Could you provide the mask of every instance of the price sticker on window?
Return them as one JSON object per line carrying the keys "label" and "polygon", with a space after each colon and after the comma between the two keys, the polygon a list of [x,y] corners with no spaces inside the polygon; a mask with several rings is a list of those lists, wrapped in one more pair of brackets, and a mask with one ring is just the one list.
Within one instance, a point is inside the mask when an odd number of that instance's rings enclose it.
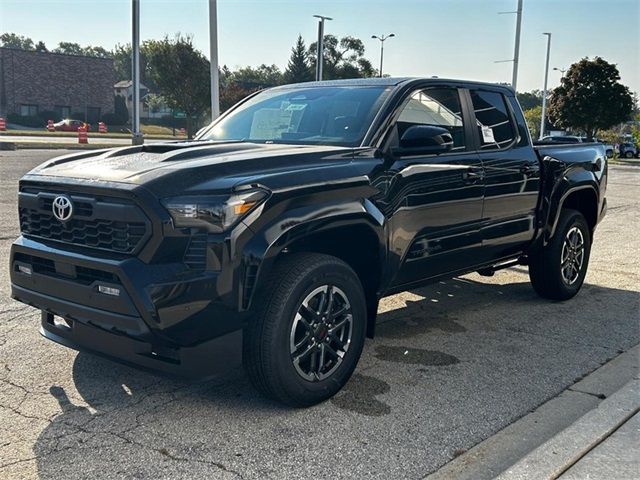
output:
{"label": "price sticker on window", "polygon": [[485,143],[495,143],[495,140],[492,127],[482,126],[481,131],[482,129],[482,135],[484,144]]}

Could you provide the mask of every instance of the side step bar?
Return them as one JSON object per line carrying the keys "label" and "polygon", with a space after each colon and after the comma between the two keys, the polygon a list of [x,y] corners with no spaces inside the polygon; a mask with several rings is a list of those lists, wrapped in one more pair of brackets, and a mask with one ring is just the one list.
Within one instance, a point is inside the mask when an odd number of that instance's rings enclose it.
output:
{"label": "side step bar", "polygon": [[494,275],[496,271],[512,267],[518,265],[528,265],[528,259],[525,255],[518,258],[518,259],[495,265],[478,270],[477,273],[483,276],[490,277]]}

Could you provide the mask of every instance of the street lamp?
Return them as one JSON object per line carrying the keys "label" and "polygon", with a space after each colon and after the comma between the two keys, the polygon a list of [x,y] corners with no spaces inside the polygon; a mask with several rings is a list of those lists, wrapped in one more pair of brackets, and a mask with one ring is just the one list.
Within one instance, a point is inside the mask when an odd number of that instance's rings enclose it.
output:
{"label": "street lamp", "polygon": [[554,67],[553,70],[561,72],[561,78],[564,78],[564,75],[567,70],[567,69],[560,68]]}
{"label": "street lamp", "polygon": [[546,109],[547,87],[549,66],[550,52],[551,38],[552,34],[548,32],[545,32],[542,34],[547,36],[547,44],[546,61],[544,78],[544,82],[542,102],[541,122],[539,139],[542,139],[544,135],[545,123]]}
{"label": "street lamp", "polygon": [[212,122],[220,115],[219,98],[219,81],[218,58],[218,44],[217,21],[217,0],[209,0],[209,18],[210,52],[210,71],[211,109]]}
{"label": "street lamp", "polygon": [[140,97],[140,0],[132,0],[132,103],[132,145],[139,145],[143,143],[143,137],[140,131],[140,113],[139,109]]}
{"label": "street lamp", "polygon": [[319,19],[318,28],[317,54],[316,77],[316,81],[321,81],[323,74],[323,62],[324,40],[324,20],[334,20],[330,17],[319,15],[313,15],[313,17]]}
{"label": "street lamp", "polygon": [[380,59],[380,63],[379,76],[382,77],[383,75],[383,65],[384,43],[388,38],[396,37],[395,36],[394,32],[390,34],[385,36],[385,35],[378,36],[374,35],[372,35],[371,39],[378,39],[380,42],[381,48]]}

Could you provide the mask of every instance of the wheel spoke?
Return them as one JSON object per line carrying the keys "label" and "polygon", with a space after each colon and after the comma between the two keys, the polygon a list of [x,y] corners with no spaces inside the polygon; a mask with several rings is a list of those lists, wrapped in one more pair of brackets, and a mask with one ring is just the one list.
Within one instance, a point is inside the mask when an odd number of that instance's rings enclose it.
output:
{"label": "wheel spoke", "polygon": [[294,362],[298,364],[307,358],[314,350],[314,345],[310,345],[304,352],[299,355],[294,357]]}
{"label": "wheel spoke", "polygon": [[338,323],[336,323],[333,327],[329,329],[329,334],[333,334],[341,329],[351,320],[351,316],[347,315],[343,320]]}
{"label": "wheel spoke", "polygon": [[317,316],[320,316],[324,311],[325,306],[327,302],[328,292],[329,291],[331,287],[329,286],[328,285],[322,293],[319,302],[317,312]]}
{"label": "wheel spoke", "polygon": [[322,313],[323,313],[328,317],[331,313],[331,311],[333,307],[335,295],[334,296],[333,287],[329,285],[327,293],[328,297],[328,300],[326,308]]}
{"label": "wheel spoke", "polygon": [[300,316],[302,317],[303,323],[308,329],[312,329],[310,323],[315,322],[317,318],[317,314],[310,309],[305,305],[301,305],[299,312]]}
{"label": "wheel spoke", "polygon": [[325,343],[322,343],[320,346],[320,361],[317,372],[320,373],[322,370],[325,364]]}
{"label": "wheel spoke", "polygon": [[311,338],[312,334],[311,331],[307,331],[304,336],[299,342],[294,345],[294,352],[298,351],[302,346],[308,343]]}

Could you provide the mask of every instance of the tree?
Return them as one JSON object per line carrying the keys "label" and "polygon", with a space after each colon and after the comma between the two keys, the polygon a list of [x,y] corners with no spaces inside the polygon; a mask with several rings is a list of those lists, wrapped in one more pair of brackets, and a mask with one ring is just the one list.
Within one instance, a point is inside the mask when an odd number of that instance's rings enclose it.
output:
{"label": "tree", "polygon": [[530,92],[522,92],[517,93],[517,98],[520,104],[523,111],[529,110],[542,104],[542,90],[535,89]]}
{"label": "tree", "polygon": [[109,51],[102,47],[98,46],[96,47],[92,46],[88,46],[83,49],[83,54],[87,56],[97,57],[102,58],[112,58],[113,54]]}
{"label": "tree", "polygon": [[120,95],[116,95],[114,101],[114,109],[115,123],[119,125],[126,125],[129,121],[129,113],[125,97]]}
{"label": "tree", "polygon": [[[324,35],[324,44],[323,79],[336,79],[351,78],[372,77],[376,75],[376,71],[369,60],[364,57],[365,49],[364,44],[360,39],[350,36],[346,36],[338,40],[334,35]],[[317,42],[313,42],[309,47],[308,54],[311,65],[316,65],[317,61]]]}
{"label": "tree", "polygon": [[287,68],[284,74],[284,79],[285,83],[297,83],[310,81],[314,79],[314,75],[311,67],[309,63],[309,57],[307,52],[305,43],[301,35],[299,35],[295,46],[291,50],[291,54]]}
{"label": "tree", "polygon": [[[132,65],[132,50],[130,44],[117,44],[111,54],[114,61],[114,66],[116,77],[116,81],[128,80],[132,79],[131,69]],[[150,42],[145,40],[140,47],[140,81],[152,91],[156,91],[157,87],[151,78],[150,69],[147,58]]]}
{"label": "tree", "polygon": [[186,114],[187,122],[187,131],[190,139],[193,135],[193,119],[199,117],[205,113],[210,105],[210,63],[201,52],[195,49],[191,38],[178,35],[171,41],[167,36],[162,40],[145,42],[147,50],[149,75],[157,86],[159,92],[164,98],[170,108],[180,110]]}
{"label": "tree", "polygon": [[14,48],[31,51],[35,49],[33,39],[13,33],[5,33],[0,36],[0,46],[10,48]]}
{"label": "tree", "polygon": [[53,50],[54,53],[58,53],[74,55],[83,55],[84,50],[78,43],[72,42],[59,42],[58,47]]}
{"label": "tree", "polygon": [[540,125],[541,121],[542,109],[541,104],[532,108],[528,109],[524,111],[524,116],[530,132],[533,139],[538,139],[540,134]]}
{"label": "tree", "polygon": [[619,83],[620,77],[619,72],[616,66],[599,57],[595,57],[594,61],[585,58],[570,66],[560,86],[553,90],[549,102],[549,118],[552,123],[563,128],[569,128],[583,131],[589,139],[594,138],[598,130],[609,128],[630,118],[632,111],[633,101],[629,88]]}
{"label": "tree", "polygon": [[241,68],[232,73],[230,80],[231,82],[239,84],[244,87],[250,89],[270,87],[280,85],[283,83],[283,75],[278,66],[263,64],[255,68],[249,66]]}
{"label": "tree", "polygon": [[44,42],[43,41],[39,41],[35,46],[35,51],[42,52],[48,52],[48,50]]}

